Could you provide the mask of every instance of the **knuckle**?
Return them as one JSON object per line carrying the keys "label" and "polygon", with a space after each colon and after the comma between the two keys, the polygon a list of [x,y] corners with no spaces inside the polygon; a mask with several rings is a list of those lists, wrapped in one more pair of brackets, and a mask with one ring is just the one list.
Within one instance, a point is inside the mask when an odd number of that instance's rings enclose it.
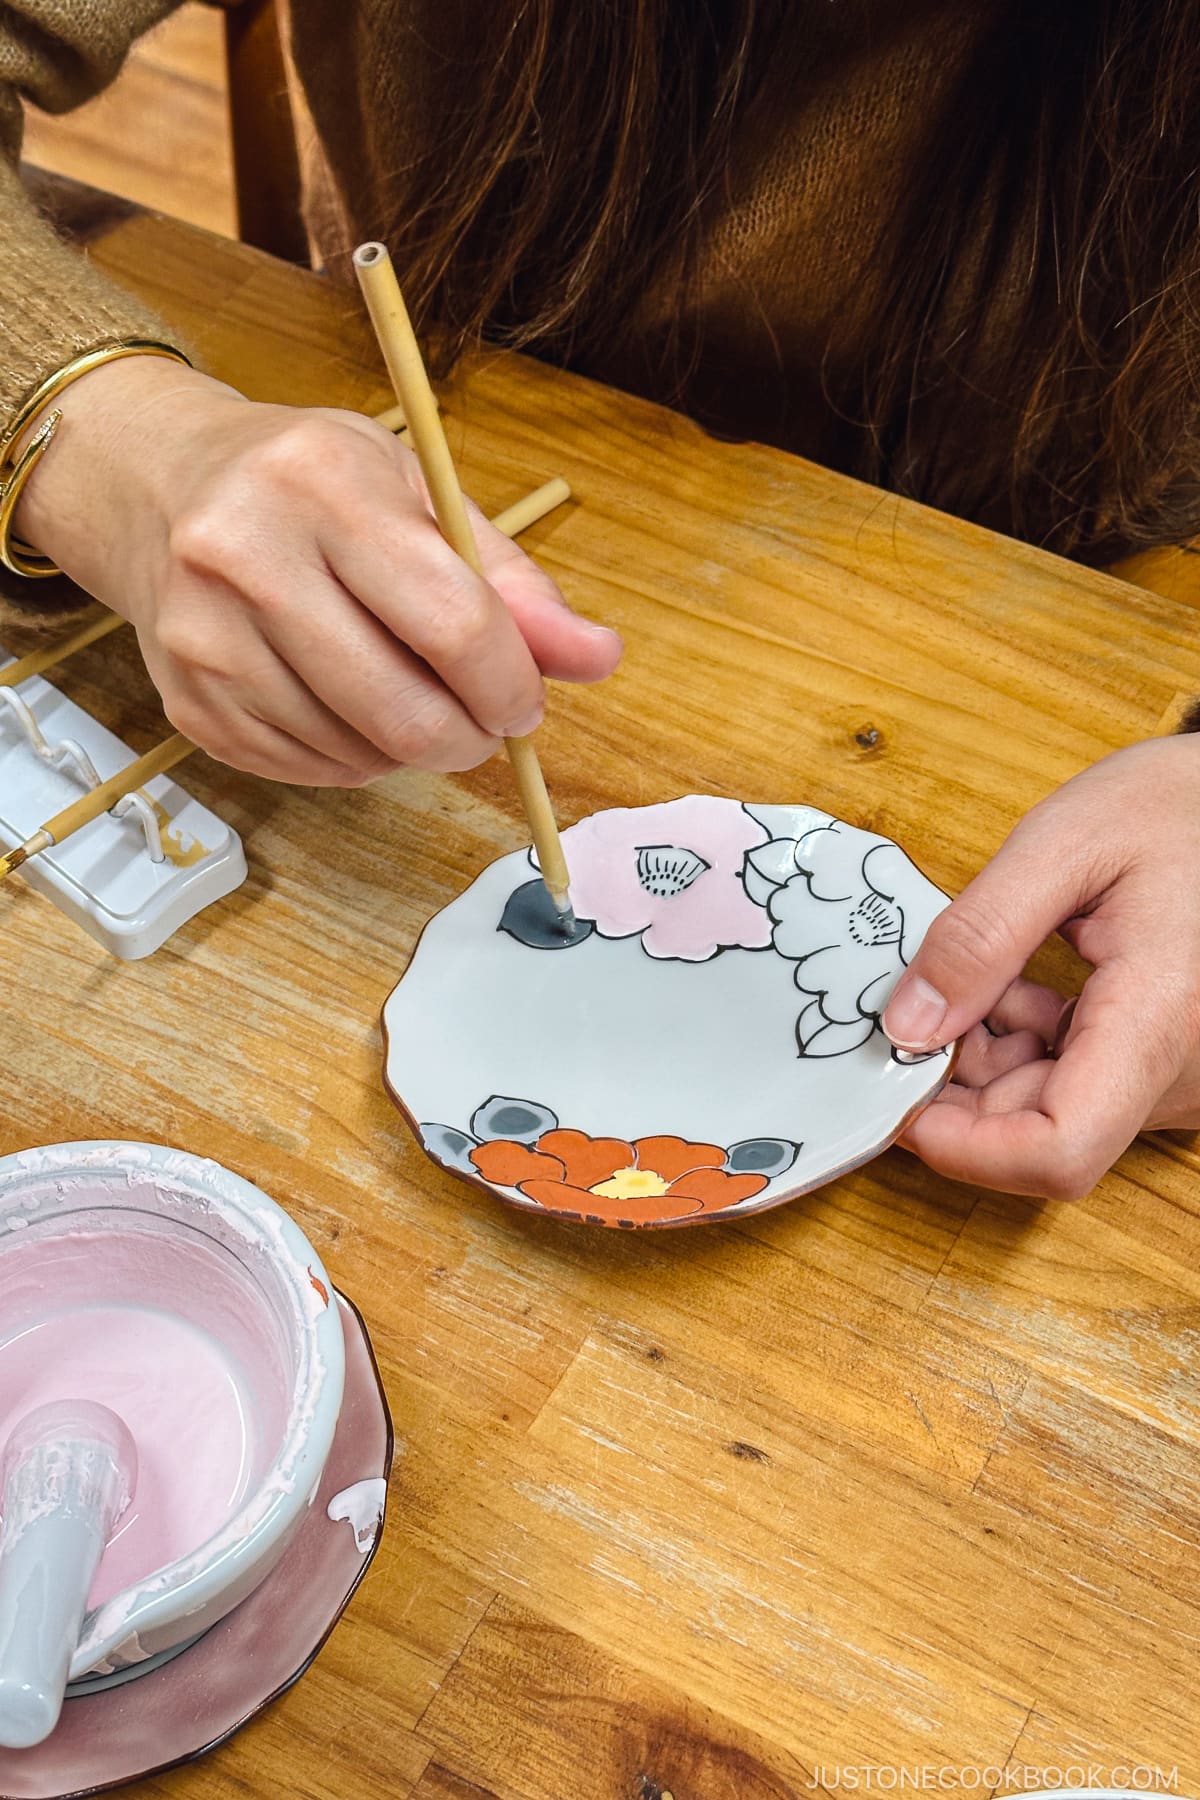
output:
{"label": "knuckle", "polygon": [[185,696],[173,694],[164,690],[161,695],[164,712],[169,723],[178,731],[198,742],[202,735],[207,736],[204,711],[197,703]]}
{"label": "knuckle", "polygon": [[481,658],[486,653],[488,632],[484,608],[472,600],[461,606],[445,609],[436,623],[434,633],[438,661],[452,667],[458,667]]}
{"label": "knuckle", "polygon": [[392,772],[399,766],[394,758],[381,754],[373,758],[360,760],[345,766],[345,777],[342,785],[358,788],[364,787]]}
{"label": "knuckle", "polygon": [[188,572],[208,575],[221,572],[228,561],[229,537],[228,520],[219,507],[206,505],[185,513],[173,522],[168,536],[168,550],[171,563]]}
{"label": "knuckle", "polygon": [[178,616],[169,610],[162,610],[154,622],[154,638],[161,653],[173,664],[189,667],[193,665],[195,653],[199,646],[199,636],[192,621]]}
{"label": "knuckle", "polygon": [[570,609],[560,589],[552,578],[530,558],[517,542],[502,537],[497,548],[489,546],[484,561],[487,577],[506,601],[569,613]]}
{"label": "knuckle", "polygon": [[155,632],[160,650],[180,668],[199,670],[210,667],[210,653],[209,634],[193,619],[179,619],[168,614],[158,621]]}
{"label": "knuckle", "polygon": [[263,439],[250,454],[248,460],[251,474],[271,484],[290,489],[310,486],[318,469],[323,480],[340,471],[361,452],[361,444],[355,435],[335,419],[312,413],[302,413]]}
{"label": "knuckle", "polygon": [[1046,1197],[1058,1201],[1077,1201],[1086,1197],[1096,1185],[1104,1172],[1104,1167],[1098,1165],[1094,1154],[1081,1145],[1064,1145],[1043,1184]]}
{"label": "knuckle", "polygon": [[494,613],[488,591],[477,578],[452,568],[440,570],[429,582],[422,654],[434,657],[438,663],[454,666],[476,659],[487,651]]}
{"label": "knuckle", "polygon": [[449,695],[431,689],[427,694],[412,697],[405,711],[384,732],[380,743],[387,765],[373,773],[382,773],[398,766],[418,766],[437,772],[462,772],[475,767],[490,757],[497,743],[465,717]]}
{"label": "knuckle", "polygon": [[394,764],[417,765],[436,755],[443,745],[451,727],[451,710],[435,695],[413,700],[403,714],[385,728],[381,748],[384,756]]}
{"label": "knuckle", "polygon": [[298,751],[294,759],[280,753],[263,734],[257,724],[242,718],[236,718],[215,728],[201,747],[226,765],[240,772],[271,780],[310,784],[309,758]]}
{"label": "knuckle", "polygon": [[490,759],[497,747],[498,740],[479,732],[464,735],[443,745],[436,762],[431,761],[429,766],[442,773],[461,773],[474,769]]}
{"label": "knuckle", "polygon": [[1014,941],[1010,926],[996,908],[976,901],[968,904],[960,902],[945,910],[933,924],[926,940],[927,960],[936,959],[939,964],[970,975],[991,971],[998,960],[1012,950]]}
{"label": "knuckle", "polygon": [[185,693],[163,696],[164,713],[175,730],[188,737],[206,752],[224,761],[230,760],[226,753],[230,746],[229,734],[221,729],[208,708],[198,699]]}
{"label": "knuckle", "polygon": [[168,580],[205,584],[221,583],[248,600],[266,584],[265,577],[274,567],[274,559],[264,556],[264,536],[272,514],[243,487],[235,489],[223,484],[206,496],[202,503],[173,521],[168,537]]}
{"label": "knuckle", "polygon": [[219,674],[223,666],[219,633],[215,633],[210,622],[191,613],[167,609],[156,622],[155,633],[160,650],[178,667]]}

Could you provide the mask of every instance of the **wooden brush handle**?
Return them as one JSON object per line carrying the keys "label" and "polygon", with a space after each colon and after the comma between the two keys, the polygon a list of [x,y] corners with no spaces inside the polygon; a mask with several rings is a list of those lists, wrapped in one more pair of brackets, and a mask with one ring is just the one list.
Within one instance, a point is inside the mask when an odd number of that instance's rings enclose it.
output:
{"label": "wooden brush handle", "polygon": [[555,477],[493,517],[491,522],[495,528],[510,538],[515,537],[569,499],[572,493],[567,482],[560,477]]}
{"label": "wooden brush handle", "polygon": [[427,485],[438,526],[454,552],[478,574],[484,572],[438,407],[389,253],[382,244],[370,243],[360,246],[353,259],[362,292]]}
{"label": "wooden brush handle", "polygon": [[561,911],[569,905],[569,873],[541,766],[531,737],[506,738],[505,743],[537,852],[540,871],[547,888]]}
{"label": "wooden brush handle", "polygon": [[[483,575],[482,563],[436,401],[388,250],[380,243],[366,243],[357,249],[353,259],[360,286],[399,402],[408,421],[410,442],[418,457],[438,525],[449,546],[479,575]],[[531,738],[509,739],[506,744],[546,885],[560,910],[568,906],[569,876],[543,775]]]}
{"label": "wooden brush handle", "polygon": [[100,613],[68,636],[32,652],[0,671],[0,687],[13,687],[30,678],[49,670],[74,653],[105,637],[123,626],[126,622],[122,617],[106,610]]}

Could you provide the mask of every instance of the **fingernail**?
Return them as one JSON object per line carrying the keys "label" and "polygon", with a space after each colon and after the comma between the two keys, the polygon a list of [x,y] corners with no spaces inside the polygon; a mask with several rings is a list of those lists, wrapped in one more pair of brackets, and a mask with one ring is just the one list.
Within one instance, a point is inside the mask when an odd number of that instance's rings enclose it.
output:
{"label": "fingernail", "polygon": [[576,615],[581,625],[585,627],[589,635],[598,641],[607,640],[614,644],[621,646],[622,640],[617,632],[593,620]]}
{"label": "fingernail", "polygon": [[544,706],[538,706],[535,710],[510,727],[505,735],[509,737],[525,737],[530,735],[538,729],[544,719]]}
{"label": "fingernail", "polygon": [[947,1003],[944,997],[920,976],[914,976],[898,990],[886,1009],[883,1018],[884,1031],[895,1046],[907,1050],[921,1050],[936,1047],[940,1040],[937,1035],[947,1012]]}

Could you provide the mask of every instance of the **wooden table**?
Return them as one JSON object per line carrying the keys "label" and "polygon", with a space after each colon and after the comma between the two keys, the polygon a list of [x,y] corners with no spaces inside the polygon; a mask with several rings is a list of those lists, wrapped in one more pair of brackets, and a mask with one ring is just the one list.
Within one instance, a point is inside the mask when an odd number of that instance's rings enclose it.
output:
{"label": "wooden table", "polygon": [[[0,898],[8,980],[0,1148],[105,1135],[161,1140],[221,1159],[289,1206],[371,1324],[400,1438],[388,1535],[376,1567],[311,1674],[229,1746],[150,1792],[443,1800],[769,1800],[941,1780],[940,1792],[1010,1791],[1073,1763],[1110,1782],[1132,1764],[1178,1771],[1178,1793],[1200,1794],[1196,1669],[1200,1630],[1200,1185],[1195,1151],[1166,1137],[1137,1144],[1086,1203],[1040,1206],[950,1185],[898,1152],[790,1207],[729,1227],[631,1237],[512,1214],[429,1166],[381,1090],[378,1012],[425,919],[523,833],[503,760],[460,779],[398,776],[356,794],[280,790],[197,760],[185,782],[244,834],[252,868],[247,886],[145,963],[120,967],[17,881]],[[1196,619],[1185,600],[1138,591],[763,449],[723,447],[664,412],[525,362],[496,358],[447,395],[453,438],[472,492],[493,510],[557,472],[578,497],[526,540],[576,603],[626,634],[628,661],[604,692],[558,691],[541,743],[561,819],[695,790],[815,804],[899,839],[936,880],[957,890],[1037,797],[1107,750],[1153,733],[1200,680]],[[388,395],[356,298],[244,249],[159,220],[130,218],[95,247],[97,258],[187,328],[214,370],[259,398],[379,409]],[[73,662],[64,684],[142,749],[163,727],[131,637],[125,633]]]}

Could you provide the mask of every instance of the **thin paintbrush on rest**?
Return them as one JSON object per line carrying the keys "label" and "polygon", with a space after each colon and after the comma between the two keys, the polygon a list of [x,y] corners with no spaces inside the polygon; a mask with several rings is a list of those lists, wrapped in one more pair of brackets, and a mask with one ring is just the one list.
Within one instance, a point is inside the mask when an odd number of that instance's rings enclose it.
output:
{"label": "thin paintbrush on rest", "polygon": [[0,881],[35,856],[61,843],[74,833],[112,809],[115,805],[158,775],[166,773],[194,751],[197,746],[180,734],[175,734],[54,816],[21,844],[0,859]]}
{"label": "thin paintbrush on rest", "polygon": [[[419,459],[439,528],[453,550],[479,575],[485,574],[457,475],[425,366],[386,246],[378,242],[360,245],[353,258],[359,283],[401,408],[408,423],[409,440]],[[532,737],[507,738],[505,742],[538,856],[540,871],[565,935],[574,936],[576,923],[570,900],[568,871],[544,779]]]}

